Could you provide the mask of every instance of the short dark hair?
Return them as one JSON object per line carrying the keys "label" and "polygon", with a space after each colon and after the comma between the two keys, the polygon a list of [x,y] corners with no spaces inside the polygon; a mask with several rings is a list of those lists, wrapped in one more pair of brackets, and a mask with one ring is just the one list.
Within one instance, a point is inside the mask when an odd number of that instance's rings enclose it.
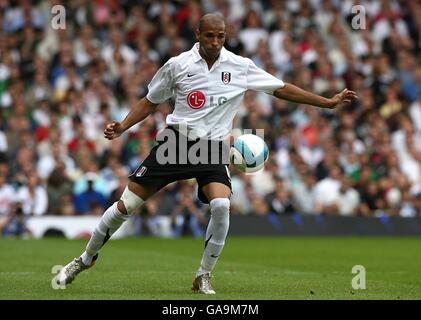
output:
{"label": "short dark hair", "polygon": [[199,31],[202,31],[204,23],[208,21],[210,21],[221,22],[225,24],[224,18],[223,18],[222,14],[218,13],[211,13],[203,15],[199,21],[199,25],[198,27]]}

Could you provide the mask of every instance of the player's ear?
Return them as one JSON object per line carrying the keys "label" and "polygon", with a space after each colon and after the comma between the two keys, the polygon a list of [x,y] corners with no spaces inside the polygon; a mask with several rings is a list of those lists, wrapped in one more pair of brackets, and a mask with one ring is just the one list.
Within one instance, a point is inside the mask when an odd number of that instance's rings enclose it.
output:
{"label": "player's ear", "polygon": [[199,41],[200,36],[200,32],[199,29],[197,29],[195,30],[196,40]]}

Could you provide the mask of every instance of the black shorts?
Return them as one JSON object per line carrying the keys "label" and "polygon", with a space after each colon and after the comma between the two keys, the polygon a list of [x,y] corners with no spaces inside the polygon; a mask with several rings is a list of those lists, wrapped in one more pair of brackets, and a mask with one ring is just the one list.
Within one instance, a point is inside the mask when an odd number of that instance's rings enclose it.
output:
{"label": "black shorts", "polygon": [[[189,141],[185,136],[180,134],[177,130],[169,125],[157,138],[157,145],[154,146],[148,156],[141,164],[129,177],[131,181],[147,187],[153,187],[160,189],[164,187],[168,184],[177,181],[195,178],[198,184],[198,198],[205,203],[209,203],[209,201],[202,191],[202,187],[212,182],[218,182],[228,186],[231,190],[231,180],[229,170],[229,146],[225,143],[218,141],[203,140],[197,139],[193,141]],[[204,146],[208,147],[195,154],[199,146]],[[165,139],[169,134],[176,139]]]}

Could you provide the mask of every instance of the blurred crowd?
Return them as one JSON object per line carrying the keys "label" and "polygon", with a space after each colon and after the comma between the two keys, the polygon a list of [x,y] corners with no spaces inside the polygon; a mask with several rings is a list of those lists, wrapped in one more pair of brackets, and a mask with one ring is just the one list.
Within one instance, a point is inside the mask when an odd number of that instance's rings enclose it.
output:
{"label": "blurred crowd", "polygon": [[[234,124],[237,129],[264,129],[265,139],[270,148],[270,158],[263,173],[247,176],[232,168],[232,214],[279,215],[300,213],[305,214],[421,217],[421,2],[416,0],[395,1],[317,0],[257,1],[253,0],[159,1],[77,0],[73,1],[23,0],[0,0],[0,218],[18,211],[26,215],[101,215],[107,207],[119,198],[127,182],[127,177],[149,153],[157,132],[165,126],[165,118],[173,109],[173,100],[160,105],[154,114],[116,140],[110,142],[103,138],[104,124],[112,120],[121,121],[138,100],[146,95],[148,83],[160,66],[173,56],[190,49],[195,42],[195,30],[202,14],[219,11],[226,19],[227,38],[225,47],[233,52],[250,58],[260,67],[279,78],[321,95],[329,97],[346,88],[356,91],[361,99],[338,110],[327,110],[281,101],[261,93],[247,92]],[[139,215],[151,220],[158,215],[170,215],[180,231],[188,223],[193,231],[205,221],[207,208],[197,201],[195,181],[184,181],[169,185],[139,210]],[[65,9],[65,29],[53,29],[51,8],[60,3]],[[362,5],[363,11],[352,10],[354,5]]]}

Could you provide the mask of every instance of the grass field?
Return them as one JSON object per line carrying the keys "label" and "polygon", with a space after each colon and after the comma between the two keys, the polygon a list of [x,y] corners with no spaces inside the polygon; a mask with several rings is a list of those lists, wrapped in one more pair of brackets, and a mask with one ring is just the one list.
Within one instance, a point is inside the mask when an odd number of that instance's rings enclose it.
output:
{"label": "grass field", "polygon": [[[231,299],[381,299],[421,299],[421,238],[392,238],[358,237],[352,238],[330,237],[311,238],[305,237],[248,238],[230,237],[214,273],[213,286],[217,293],[214,297],[190,293],[191,281],[198,265],[202,251],[203,241],[191,238],[171,240],[144,238],[109,241],[102,252],[95,267],[80,274],[78,278],[64,290],[53,290],[51,284],[53,266],[59,264],[63,265],[81,253],[87,241],[56,239],[34,240],[0,240],[0,299],[164,299],[177,300],[216,299],[220,300]],[[353,265],[363,265],[366,270],[366,290],[354,290],[350,283],[354,276],[351,272]]]}

